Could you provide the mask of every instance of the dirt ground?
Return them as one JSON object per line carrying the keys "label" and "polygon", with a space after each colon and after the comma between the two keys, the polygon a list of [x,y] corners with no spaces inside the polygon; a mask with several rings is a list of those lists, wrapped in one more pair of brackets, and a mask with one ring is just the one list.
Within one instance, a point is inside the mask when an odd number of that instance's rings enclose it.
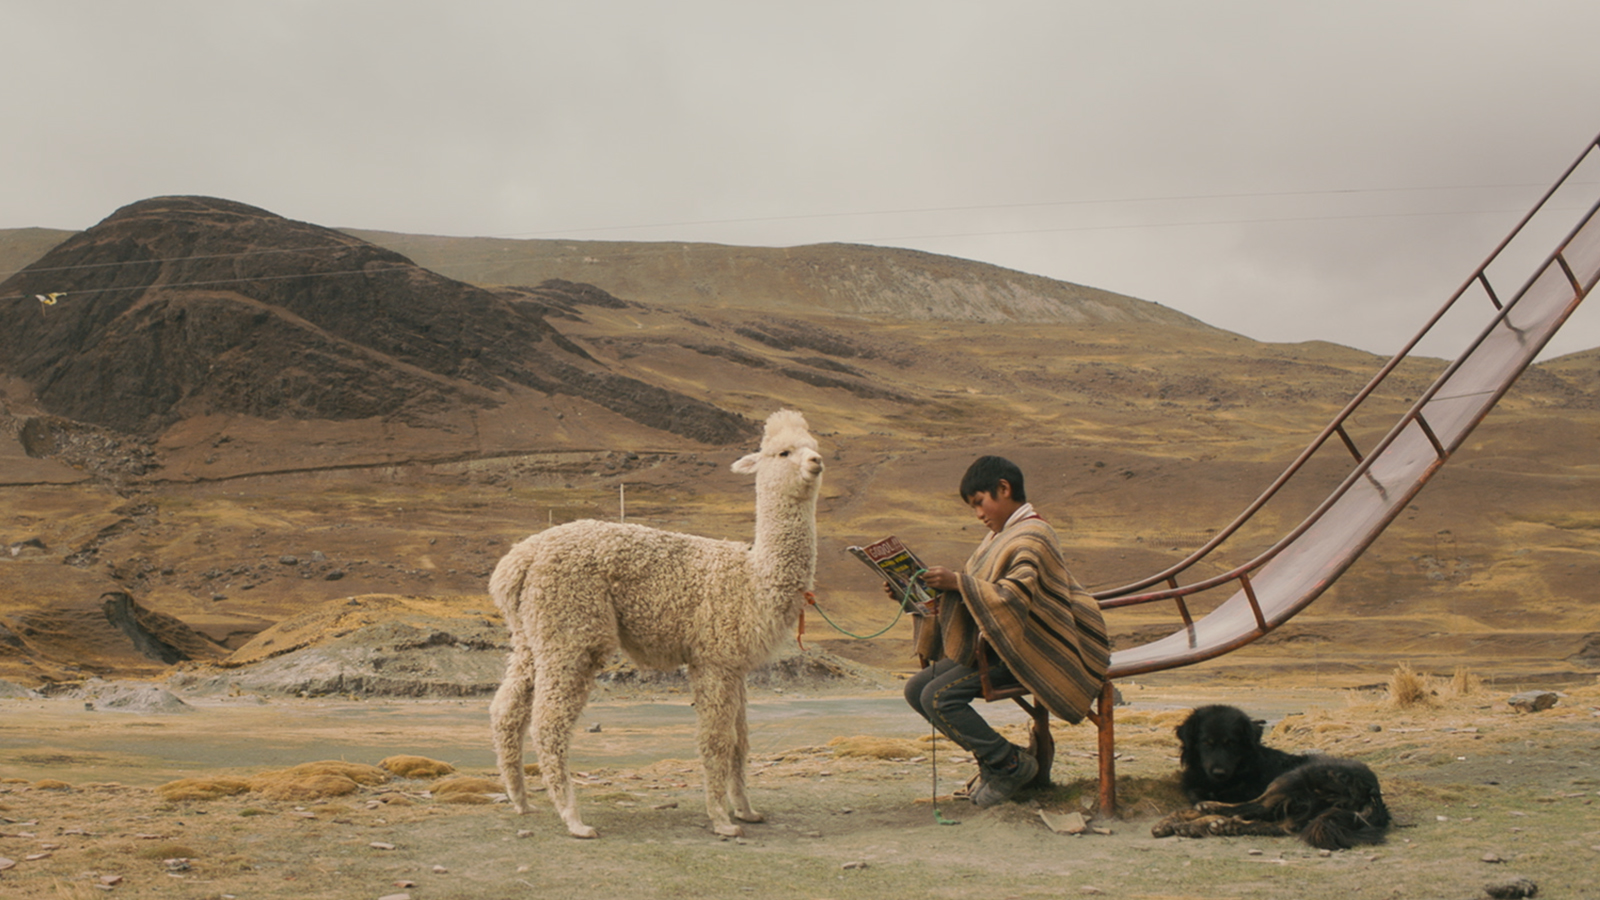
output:
{"label": "dirt ground", "polygon": [[[751,790],[767,820],[732,841],[710,834],[693,749],[693,714],[682,694],[599,700],[587,710],[573,749],[583,814],[602,834],[596,841],[570,839],[539,794],[534,814],[519,818],[499,797],[487,740],[486,701],[296,700],[189,697],[173,712],[88,709],[80,698],[0,698],[0,886],[7,897],[328,898],[696,897],[867,898],[896,897],[1483,897],[1488,886],[1526,877],[1544,897],[1600,897],[1593,875],[1600,858],[1600,685],[1567,686],[1554,708],[1531,714],[1512,709],[1506,691],[1471,683],[1437,683],[1426,704],[1397,709],[1385,693],[1310,688],[1250,691],[1190,687],[1175,679],[1121,686],[1128,705],[1118,708],[1118,818],[1094,812],[1094,732],[1089,725],[1059,728],[1054,787],[983,812],[952,796],[974,767],[950,744],[934,744],[892,691],[834,696],[762,691],[753,696]],[[1364,760],[1378,772],[1398,824],[1383,845],[1325,854],[1288,838],[1152,839],[1149,825],[1178,803],[1174,727],[1192,705],[1233,701],[1274,723],[1268,742],[1287,749],[1315,748]],[[452,763],[456,771],[439,777],[392,777],[375,764],[404,753]],[[1094,830],[1081,836],[1055,833],[1041,816],[1085,812]],[[299,764],[342,759],[353,781],[331,796],[326,765],[280,774]],[[210,799],[178,799],[174,783],[210,786]],[[1020,713],[997,705],[988,711],[1021,735]]]}

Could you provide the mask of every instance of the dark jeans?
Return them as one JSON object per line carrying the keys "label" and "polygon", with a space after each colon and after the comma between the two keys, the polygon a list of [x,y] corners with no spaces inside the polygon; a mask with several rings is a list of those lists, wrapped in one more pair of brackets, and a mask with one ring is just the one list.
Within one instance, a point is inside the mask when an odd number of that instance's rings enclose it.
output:
{"label": "dark jeans", "polygon": [[[904,688],[907,702],[945,736],[974,755],[979,763],[993,769],[1000,768],[1011,760],[1013,745],[994,730],[972,707],[972,702],[983,695],[979,670],[946,659],[937,661],[911,677]],[[991,684],[1011,684],[1015,679],[1002,662],[989,665]]]}

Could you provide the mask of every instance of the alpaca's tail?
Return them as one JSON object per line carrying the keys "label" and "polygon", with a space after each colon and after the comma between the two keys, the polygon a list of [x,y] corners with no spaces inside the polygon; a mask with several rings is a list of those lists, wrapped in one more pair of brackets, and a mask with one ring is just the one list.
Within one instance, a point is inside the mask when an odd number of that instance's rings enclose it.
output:
{"label": "alpaca's tail", "polygon": [[489,582],[489,593],[496,607],[500,612],[508,628],[514,637],[520,625],[519,610],[528,572],[532,563],[533,555],[529,540],[524,540],[511,548],[495,567]]}

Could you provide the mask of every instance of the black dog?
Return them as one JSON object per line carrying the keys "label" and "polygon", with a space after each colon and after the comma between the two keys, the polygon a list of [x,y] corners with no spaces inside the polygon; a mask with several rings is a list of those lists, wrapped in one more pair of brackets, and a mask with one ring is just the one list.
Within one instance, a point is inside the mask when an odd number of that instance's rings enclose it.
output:
{"label": "black dog", "polygon": [[1380,843],[1391,820],[1376,776],[1366,765],[1353,760],[1290,754],[1260,745],[1262,726],[1234,707],[1210,706],[1197,709],[1177,730],[1183,750],[1183,788],[1196,807],[1166,817],[1152,828],[1153,836],[1262,835],[1298,834],[1307,844],[1323,849],[1344,849],[1359,843]]}
{"label": "black dog", "polygon": [[1264,723],[1251,718],[1236,706],[1210,705],[1197,708],[1175,731],[1181,745],[1182,789],[1191,803],[1210,801],[1237,803],[1257,798],[1274,779],[1308,761],[1309,757],[1273,749],[1261,743]]}

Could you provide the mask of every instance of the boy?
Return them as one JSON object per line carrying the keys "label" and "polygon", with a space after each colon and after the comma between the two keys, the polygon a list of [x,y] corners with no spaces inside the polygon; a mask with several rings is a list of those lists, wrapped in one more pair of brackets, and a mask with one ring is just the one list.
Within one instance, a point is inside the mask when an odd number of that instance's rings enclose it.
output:
{"label": "boy", "polygon": [[960,572],[934,565],[921,576],[927,586],[941,592],[935,616],[918,621],[917,652],[927,666],[907,682],[905,694],[910,705],[947,737],[973,754],[980,767],[980,782],[969,797],[981,808],[1007,800],[1036,776],[1039,766],[1031,756],[999,735],[971,706],[982,693],[977,653],[988,652],[991,685],[1022,683],[1053,713],[1071,723],[1080,721],[1099,692],[1109,659],[1109,641],[1098,605],[1068,572],[1056,534],[1027,501],[1022,472],[1013,462],[993,455],[975,460],[962,479],[959,495],[990,531]]}

